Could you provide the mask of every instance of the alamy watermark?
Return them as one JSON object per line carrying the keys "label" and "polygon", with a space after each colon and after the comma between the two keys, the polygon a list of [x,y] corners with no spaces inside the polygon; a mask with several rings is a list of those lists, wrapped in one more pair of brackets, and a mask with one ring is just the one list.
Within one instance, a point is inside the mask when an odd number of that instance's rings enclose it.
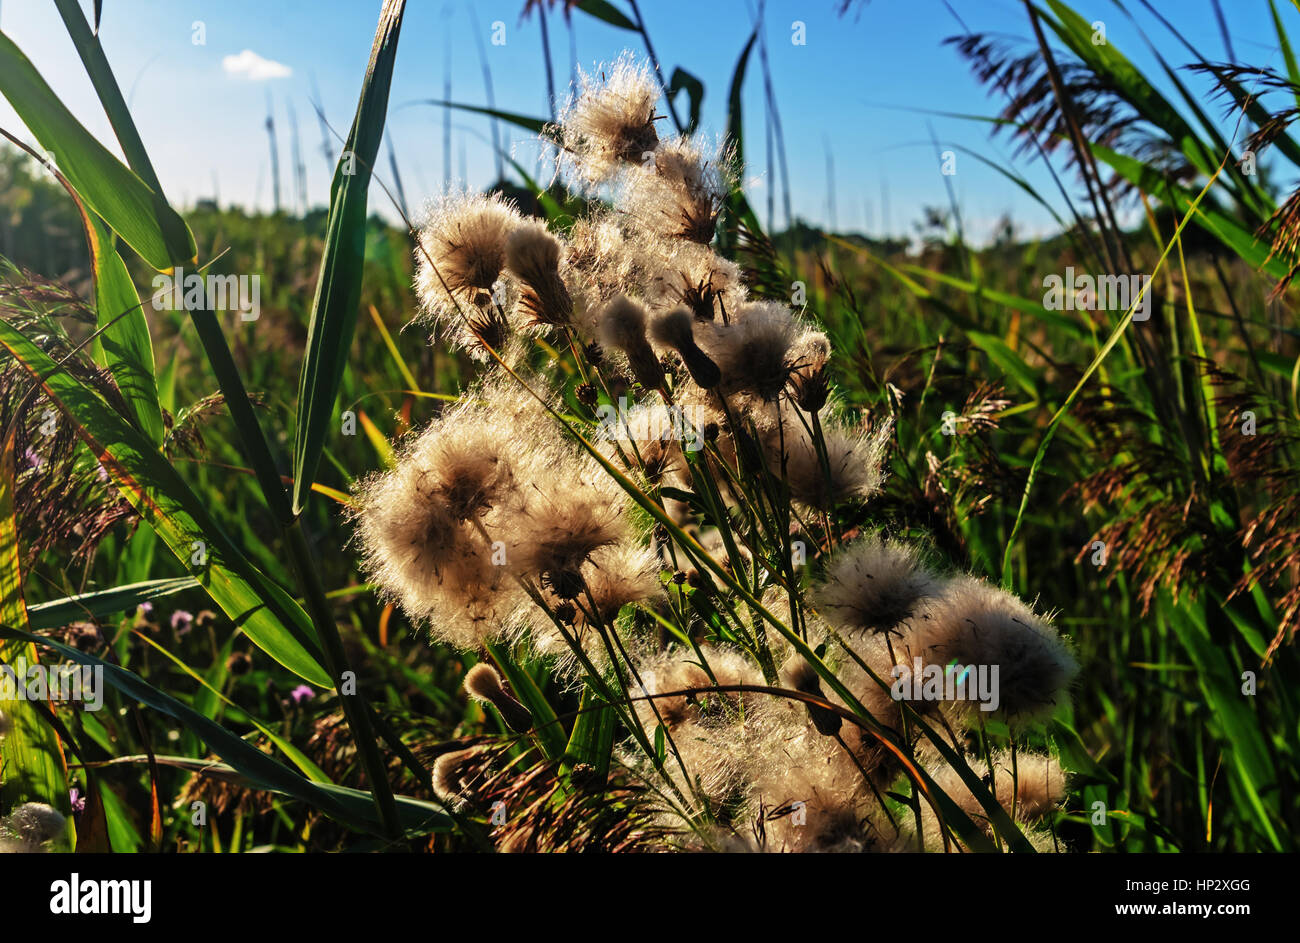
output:
{"label": "alamy watermark", "polygon": [[979,702],[979,710],[988,712],[997,710],[1000,703],[999,686],[999,665],[990,665],[924,664],[918,656],[911,667],[905,664],[896,664],[892,670],[891,696],[896,700],[925,701],[955,701],[966,700]]}
{"label": "alamy watermark", "polygon": [[103,665],[89,666],[70,664],[45,665],[28,664],[24,656],[18,656],[12,665],[0,663],[0,702],[8,701],[81,702],[87,711],[98,711],[103,705]]}
{"label": "alamy watermark", "polygon": [[629,411],[630,401],[620,396],[617,406],[603,403],[595,409],[598,421],[597,438],[607,440],[646,442],[659,441],[679,441],[686,452],[696,452],[703,448],[704,440],[701,430],[710,421],[706,412],[696,407],[669,406],[663,410],[654,410],[632,415]]}
{"label": "alamy watermark", "polygon": [[153,276],[152,285],[154,292],[151,299],[154,310],[179,310],[238,311],[242,321],[256,321],[260,315],[260,275],[238,275],[204,274],[193,272],[187,273],[178,266],[171,275],[164,273]]}
{"label": "alamy watermark", "polygon": [[1043,303],[1044,308],[1055,311],[1085,310],[1127,311],[1132,304],[1137,304],[1133,317],[1134,321],[1147,321],[1150,316],[1151,291],[1143,290],[1149,280],[1147,275],[1094,275],[1076,272],[1072,266],[1066,266],[1064,277],[1055,273],[1045,276],[1042,283],[1044,288]]}

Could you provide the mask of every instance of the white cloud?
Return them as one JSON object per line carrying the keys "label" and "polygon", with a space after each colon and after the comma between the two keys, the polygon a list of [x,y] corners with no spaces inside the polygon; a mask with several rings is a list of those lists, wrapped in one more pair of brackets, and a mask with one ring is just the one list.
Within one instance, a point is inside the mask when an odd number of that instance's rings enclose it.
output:
{"label": "white cloud", "polygon": [[270,79],[286,78],[292,75],[292,68],[276,61],[266,59],[249,50],[245,49],[237,55],[226,55],[222,61],[223,70],[229,74],[243,77],[252,81],[258,81]]}

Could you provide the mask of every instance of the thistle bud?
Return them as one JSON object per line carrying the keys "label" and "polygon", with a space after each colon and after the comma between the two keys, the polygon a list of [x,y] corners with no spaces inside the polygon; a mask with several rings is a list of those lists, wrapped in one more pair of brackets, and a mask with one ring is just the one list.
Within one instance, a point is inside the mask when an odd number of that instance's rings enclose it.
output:
{"label": "thistle bud", "polygon": [[[801,655],[796,654],[782,669],[783,680],[791,687],[805,694],[824,698],[820,683],[820,679],[815,670]],[[820,705],[806,704],[808,713],[815,728],[824,736],[835,736],[842,726],[842,719],[839,714]]]}
{"label": "thistle bud", "polygon": [[642,306],[626,297],[620,296],[609,303],[600,315],[600,327],[603,344],[622,350],[627,357],[635,379],[647,389],[657,389],[663,384],[664,371],[646,337],[646,312]]}
{"label": "thistle bud", "polygon": [[651,324],[651,336],[659,343],[677,351],[695,383],[703,389],[711,389],[721,381],[721,374],[718,367],[695,342],[691,312],[686,307],[680,307],[655,317]]}
{"label": "thistle bud", "polygon": [[477,701],[494,706],[510,729],[520,733],[526,732],[533,728],[533,718],[529,710],[505,690],[499,675],[491,666],[485,663],[479,663],[469,670],[465,678],[464,685],[466,692]]}

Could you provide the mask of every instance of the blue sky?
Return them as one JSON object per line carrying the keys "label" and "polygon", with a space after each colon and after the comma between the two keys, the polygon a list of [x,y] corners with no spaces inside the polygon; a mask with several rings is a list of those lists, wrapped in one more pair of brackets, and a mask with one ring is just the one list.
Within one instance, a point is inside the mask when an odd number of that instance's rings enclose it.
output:
{"label": "blue sky", "polygon": [[[329,172],[314,111],[313,88],[337,133],[347,134],[369,53],[380,0],[105,0],[101,38],[171,201],[185,205],[217,193],[221,203],[270,208],[272,195],[266,121],[269,99],[276,123],[285,203],[292,201],[290,108],[296,111],[309,200],[318,205],[327,199]],[[827,152],[834,166],[835,222],[842,231],[909,233],[925,205],[946,205],[948,199],[931,135],[1012,166],[1006,140],[990,140],[984,124],[923,114],[922,109],[992,115],[1003,103],[989,98],[945,38],[970,30],[1026,37],[1030,31],[1020,0],[872,0],[839,18],[836,0],[767,0],[766,41],[787,143],[794,213],[821,226],[830,223]],[[448,60],[454,101],[486,103],[476,32],[489,60],[499,108],[541,117],[547,110],[542,49],[537,16],[521,23],[522,0],[408,0],[390,103],[388,130],[411,205],[436,194],[446,178],[442,111],[416,102],[442,97]],[[753,23],[753,0],[641,0],[649,31],[667,73],[680,64],[706,85],[702,126],[708,134],[722,131],[730,76]],[[0,28],[19,45],[80,120],[116,151],[111,131],[50,0],[0,0]],[[970,230],[977,238],[1008,212],[1028,235],[1051,231],[1050,216],[1000,174],[959,153],[952,185]],[[584,69],[614,59],[625,47],[641,52],[640,37],[575,12],[571,29],[557,12],[549,15],[552,58],[561,95],[571,75],[571,47]],[[1256,65],[1282,65],[1265,0],[1222,0],[1238,56]],[[481,188],[495,177],[486,119],[455,113],[449,173],[455,182]],[[747,187],[762,216],[774,177],[765,164],[761,72],[755,54],[745,86]],[[1226,57],[1210,0],[1152,0],[1191,42],[1213,59]],[[1155,64],[1115,0],[1077,0],[1073,5],[1084,18],[1106,22],[1108,40],[1145,69]],[[1139,22],[1177,66],[1189,58],[1137,0],[1126,0]],[[536,153],[519,129],[508,129],[516,160],[532,169]],[[1052,188],[1043,170],[1026,159],[1015,168],[1046,191]],[[31,139],[2,99],[0,125]],[[1278,3],[1287,24],[1300,36],[1300,17],[1291,3]],[[393,217],[386,197],[375,188],[371,207]],[[806,45],[792,43],[795,20],[805,24]],[[490,42],[496,21],[505,24],[505,45]],[[202,22],[205,44],[194,45],[195,23]],[[385,148],[381,176],[390,179]]]}

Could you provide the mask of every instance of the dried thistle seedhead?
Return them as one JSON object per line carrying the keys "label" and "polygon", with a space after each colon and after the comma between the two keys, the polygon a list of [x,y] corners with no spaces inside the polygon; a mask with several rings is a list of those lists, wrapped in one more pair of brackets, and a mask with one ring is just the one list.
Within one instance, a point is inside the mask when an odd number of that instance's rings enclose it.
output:
{"label": "dried thistle seedhead", "polygon": [[532,729],[533,721],[531,712],[505,690],[501,677],[488,663],[480,662],[472,667],[466,675],[464,681],[464,688],[471,697],[483,704],[490,704],[497,709],[507,726],[516,732],[523,733]]}
{"label": "dried thistle seedhead", "polygon": [[892,432],[892,424],[887,420],[872,428],[863,424],[848,426],[835,421],[824,421],[822,426],[825,461],[811,432],[788,405],[783,403],[774,420],[760,428],[762,450],[767,466],[772,473],[785,479],[795,500],[807,506],[827,511],[848,502],[868,500],[879,491],[885,479],[884,464]]}
{"label": "dried thistle seedhead", "polygon": [[693,381],[702,389],[712,389],[722,380],[719,368],[698,345],[695,340],[693,326],[694,319],[690,310],[684,306],[652,316],[649,333],[655,342],[676,351],[685,365]]}
{"label": "dried thistle seedhead", "polygon": [[898,541],[872,536],[859,540],[840,551],[827,568],[825,580],[815,591],[813,598],[819,612],[833,625],[848,636],[877,633],[899,634],[899,627],[910,620],[926,602],[937,597],[942,587],[942,580],[925,567],[916,548]]}
{"label": "dried thistle seedhead", "polygon": [[645,242],[646,258],[653,261],[653,269],[644,287],[644,296],[652,310],[659,311],[686,306],[697,320],[729,322],[746,299],[746,290],[739,267],[734,263],[719,256],[706,246],[681,240],[658,239]]}
{"label": "dried thistle seedhead", "polygon": [[642,305],[624,296],[619,296],[604,307],[599,317],[600,342],[606,347],[621,350],[625,355],[636,379],[647,389],[657,389],[664,381],[664,370],[646,337],[647,323],[647,312]]}
{"label": "dried thistle seedhead", "polygon": [[790,365],[789,386],[795,401],[800,408],[809,413],[818,413],[826,403],[830,394],[830,381],[826,371],[831,353],[831,346],[828,338],[821,332],[809,331],[799,337],[792,346],[788,356]]}
{"label": "dried thistle seedhead", "polygon": [[565,325],[572,319],[572,301],[560,273],[562,245],[540,222],[529,221],[520,224],[509,236],[506,245],[506,269],[523,284],[520,306],[530,325]]}
{"label": "dried thistle seedhead", "polygon": [[66,834],[66,817],[46,803],[28,802],[15,807],[8,816],[0,820],[0,852],[39,853],[54,850],[60,850]]}
{"label": "dried thistle seedhead", "polygon": [[450,345],[474,350],[481,340],[498,349],[501,343],[506,319],[494,290],[506,266],[508,237],[523,221],[516,208],[500,195],[460,194],[449,194],[429,208],[426,222],[418,233],[415,286],[422,308]]}
{"label": "dried thistle seedhead", "polygon": [[[625,606],[647,602],[661,597],[662,588],[659,580],[660,564],[656,555],[642,546],[627,541],[616,545],[599,549],[593,552],[583,572],[595,609],[595,614],[605,625],[611,625]],[[577,624],[581,626],[586,624],[586,614],[581,613]]]}
{"label": "dried thistle seedhead", "polygon": [[[781,680],[783,684],[799,692],[824,699],[821,683],[821,679],[813,665],[800,653],[794,653],[781,668]],[[844,721],[839,714],[821,705],[809,703],[805,704],[810,720],[819,733],[825,736],[834,736],[840,733]]]}
{"label": "dried thistle seedhead", "polygon": [[708,245],[716,233],[717,221],[733,182],[731,170],[732,156],[728,148],[715,148],[710,154],[697,139],[678,137],[660,144],[654,151],[653,164],[628,175],[626,207],[642,225],[662,236]]}
{"label": "dried thistle seedhead", "polygon": [[[1014,811],[1015,821],[1024,828],[1040,823],[1053,812],[1065,794],[1065,777],[1058,761],[1048,756],[1032,753],[1017,754],[1013,765],[1010,754],[1000,752],[993,755],[993,774],[983,761],[973,756],[969,761],[970,768],[988,787],[1009,816]],[[987,835],[993,835],[993,830],[987,811],[955,769],[947,765],[938,765],[929,771],[937,786]],[[931,808],[925,807],[922,814],[927,850],[942,851],[939,824]],[[1054,844],[1046,833],[1028,831],[1026,835],[1035,846],[1044,845],[1043,850],[1051,851]],[[909,829],[905,838],[915,850],[914,835]]]}
{"label": "dried thistle seedhead", "polygon": [[461,805],[466,801],[480,777],[476,775],[480,772],[473,760],[478,752],[474,747],[465,750],[443,753],[433,762],[432,775],[434,790],[438,797],[444,801]]}
{"label": "dried thistle seedhead", "polygon": [[567,265],[572,275],[569,284],[575,300],[575,318],[584,336],[593,337],[598,335],[597,317],[603,306],[620,295],[643,298],[662,258],[668,253],[659,238],[644,231],[628,232],[623,224],[626,219],[611,211],[596,211],[590,216],[578,219],[569,232]]}
{"label": "dried thistle seedhead", "polygon": [[648,65],[636,62],[630,55],[625,55],[595,76],[581,72],[576,95],[560,114],[560,138],[570,164],[576,170],[580,183],[595,185],[608,181],[626,167],[640,165],[645,154],[654,152],[659,140],[655,127],[655,105],[659,97],[659,88]]}
{"label": "dried thistle seedhead", "polygon": [[[984,581],[969,577],[950,579],[939,596],[924,605],[917,618],[912,619],[898,649],[907,663],[918,657],[927,665],[997,666],[997,708],[989,714],[1013,724],[1030,723],[1051,713],[1065,698],[1079,667],[1064,640],[1047,621],[1016,597]],[[959,713],[973,709],[973,701],[959,704]]]}
{"label": "dried thistle seedhead", "polygon": [[491,624],[495,620],[510,621],[521,601],[499,560],[500,551],[480,528],[491,525],[493,515],[509,517],[522,500],[516,426],[471,399],[453,408],[401,451],[392,470],[367,477],[357,484],[357,537],[363,553],[363,566],[383,594],[398,601],[413,620],[428,620],[436,635],[465,647],[475,647],[483,638],[501,634],[504,626]]}
{"label": "dried thistle seedhead", "polygon": [[717,362],[721,370],[723,391],[729,394],[743,394],[764,401],[775,401],[786,388],[792,369],[792,347],[803,332],[787,307],[779,302],[764,301],[746,304],[739,309],[733,324],[701,333],[702,346]]}

